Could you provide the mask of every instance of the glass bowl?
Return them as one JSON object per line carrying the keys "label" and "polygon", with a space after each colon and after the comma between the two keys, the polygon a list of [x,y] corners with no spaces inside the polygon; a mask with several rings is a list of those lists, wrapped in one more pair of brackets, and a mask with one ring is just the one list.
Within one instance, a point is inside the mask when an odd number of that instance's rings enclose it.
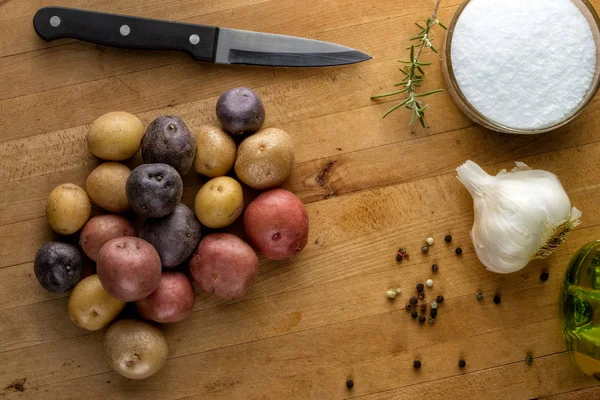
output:
{"label": "glass bowl", "polygon": [[579,9],[587,20],[591,28],[596,47],[596,66],[592,83],[588,92],[578,107],[562,120],[550,126],[536,129],[521,129],[508,127],[498,123],[488,118],[479,112],[466,98],[462,92],[457,82],[453,71],[451,55],[451,50],[453,35],[457,22],[465,8],[471,0],[466,0],[461,3],[452,20],[445,37],[443,45],[442,60],[442,72],[447,86],[447,90],[452,99],[462,112],[475,122],[488,129],[498,132],[516,134],[538,134],[554,130],[567,124],[577,117],[590,102],[597,92],[600,86],[600,19],[593,7],[587,0],[571,0]]}

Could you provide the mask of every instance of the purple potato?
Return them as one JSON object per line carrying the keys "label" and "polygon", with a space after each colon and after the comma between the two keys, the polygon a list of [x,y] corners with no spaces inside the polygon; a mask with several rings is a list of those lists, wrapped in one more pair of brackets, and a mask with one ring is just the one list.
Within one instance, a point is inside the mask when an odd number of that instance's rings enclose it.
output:
{"label": "purple potato", "polygon": [[167,164],[174,168],[183,176],[188,172],[192,165],[196,150],[196,144],[195,139],[185,123],[178,117],[169,115],[160,117],[151,122],[146,131],[141,143],[142,158],[145,164],[160,163]]}
{"label": "purple potato", "polygon": [[45,244],[40,248],[36,254],[34,262],[34,270],[36,277],[41,285],[47,290],[54,293],[63,293],[73,288],[80,280],[83,267],[81,254],[76,246],[60,242],[53,241]]}
{"label": "purple potato", "polygon": [[166,164],[144,164],[134,169],[131,173],[127,181],[126,189],[127,197],[133,209],[136,213],[149,218],[156,218],[163,217],[171,213],[175,208],[181,199],[183,194],[183,183],[180,175],[174,168]]}
{"label": "purple potato", "polygon": [[216,110],[217,116],[223,127],[223,129],[232,135],[237,136],[254,133],[262,127],[265,119],[265,110],[262,101],[256,92],[246,87],[240,87],[229,90],[221,95],[217,103]]}
{"label": "purple potato", "polygon": [[159,253],[163,267],[171,268],[182,264],[193,252],[199,244],[201,237],[201,223],[197,220],[193,211],[183,204],[179,203],[171,214],[161,218],[151,219],[146,219],[141,235],[142,238],[150,243]]}

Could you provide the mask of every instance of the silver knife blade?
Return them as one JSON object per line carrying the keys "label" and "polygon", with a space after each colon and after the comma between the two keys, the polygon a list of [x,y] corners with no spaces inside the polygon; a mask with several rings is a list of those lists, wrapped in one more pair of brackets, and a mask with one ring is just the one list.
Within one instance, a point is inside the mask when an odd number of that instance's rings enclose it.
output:
{"label": "silver knife blade", "polygon": [[371,59],[369,55],[348,47],[328,42],[289,36],[224,28],[219,28],[216,51],[215,62],[221,64],[231,64],[264,65],[286,67],[318,67],[342,65],[357,63]]}

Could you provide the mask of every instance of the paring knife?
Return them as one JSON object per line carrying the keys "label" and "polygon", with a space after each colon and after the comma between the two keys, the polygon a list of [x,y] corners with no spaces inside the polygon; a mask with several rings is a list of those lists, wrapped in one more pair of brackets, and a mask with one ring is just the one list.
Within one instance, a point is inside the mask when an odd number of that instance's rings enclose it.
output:
{"label": "paring knife", "polygon": [[185,51],[198,60],[224,64],[239,64],[290,67],[315,67],[351,64],[371,59],[369,55],[351,48],[327,42],[281,35],[158,20],[60,7],[46,7],[39,10],[34,17],[34,27],[38,35],[47,41],[62,38],[72,38],[103,45],[137,49],[156,49]]}

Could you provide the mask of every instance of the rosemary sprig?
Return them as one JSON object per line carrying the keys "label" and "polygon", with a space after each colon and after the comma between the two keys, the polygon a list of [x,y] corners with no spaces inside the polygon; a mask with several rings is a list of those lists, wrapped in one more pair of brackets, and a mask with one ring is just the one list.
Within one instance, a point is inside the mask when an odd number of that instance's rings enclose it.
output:
{"label": "rosemary sprig", "polygon": [[378,99],[406,93],[406,98],[401,102],[390,109],[382,116],[384,118],[394,111],[402,107],[412,111],[411,127],[417,119],[423,127],[425,127],[424,114],[429,105],[424,105],[417,99],[437,93],[444,92],[443,88],[422,93],[418,93],[416,89],[420,87],[425,75],[424,67],[431,65],[432,63],[420,62],[419,59],[424,48],[427,47],[437,54],[438,50],[432,44],[430,33],[432,28],[437,25],[444,29],[447,29],[437,18],[440,2],[442,0],[437,0],[434,10],[430,18],[426,20],[424,26],[416,22],[415,25],[422,30],[418,34],[410,39],[412,41],[419,41],[417,51],[414,44],[410,46],[410,57],[409,61],[401,60],[398,61],[405,65],[400,68],[400,72],[404,74],[404,78],[393,86],[398,87],[402,85],[403,89],[381,95],[371,97],[371,99]]}

